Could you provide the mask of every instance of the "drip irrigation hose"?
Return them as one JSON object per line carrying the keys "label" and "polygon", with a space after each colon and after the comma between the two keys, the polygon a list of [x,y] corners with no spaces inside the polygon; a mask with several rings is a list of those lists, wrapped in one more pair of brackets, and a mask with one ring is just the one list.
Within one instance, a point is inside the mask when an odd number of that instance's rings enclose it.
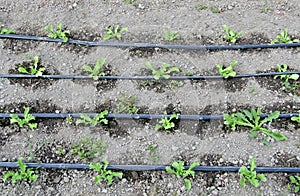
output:
{"label": "drip irrigation hose", "polygon": [[[126,171],[165,171],[167,166],[163,165],[110,165],[106,168],[109,170]],[[52,169],[89,169],[89,164],[77,164],[55,163],[23,163],[26,164],[29,168]],[[241,167],[235,166],[197,166],[193,168],[194,171],[203,172],[238,172],[240,168]],[[284,167],[257,167],[256,166],[255,171],[262,173],[300,173],[300,168]],[[17,163],[18,162],[0,162],[0,168],[17,168],[19,167]],[[189,166],[185,166],[185,170],[189,168]]]}
{"label": "drip irrigation hose", "polygon": [[[39,78],[44,79],[93,79],[93,78],[89,76],[63,75],[44,75],[40,76],[24,74],[0,74],[0,78],[20,78],[35,79]],[[275,72],[263,73],[247,74],[243,74],[237,75],[232,78],[256,77],[265,77],[270,76],[283,75],[300,74],[300,70],[295,72]],[[168,79],[162,78],[164,80],[191,80],[212,79],[224,79],[224,77],[220,75],[215,75],[211,76],[170,76]],[[99,80],[103,79],[118,80],[154,80],[154,76],[99,76],[98,78]]]}
{"label": "drip irrigation hose", "polygon": [[[108,119],[150,119],[148,120],[155,119],[160,119],[164,117],[168,118],[172,115],[168,114],[107,114],[106,117]],[[98,113],[30,113],[37,118],[66,118],[70,116],[74,118],[80,118],[80,114],[86,114],[91,117],[95,117]],[[223,115],[184,115],[178,114],[178,119],[183,120],[222,120],[224,119]],[[279,118],[290,118],[295,116],[299,116],[300,115],[295,113],[291,113],[289,114],[281,114],[280,113]],[[10,118],[10,114],[6,113],[0,113],[0,118]],[[24,118],[24,114],[20,113],[16,113],[15,115]],[[260,118],[264,118],[270,115],[271,114],[262,114]]]}
{"label": "drip irrigation hose", "polygon": [[[217,46],[211,45],[206,46],[204,45],[169,45],[159,44],[145,43],[123,42],[96,42],[77,40],[69,39],[66,43],[82,45],[89,46],[100,46],[119,47],[123,47],[154,48],[173,49],[196,50],[232,50],[251,49],[255,49],[276,48],[280,48],[299,47],[300,43],[291,43],[269,44],[257,44],[235,45],[215,45]],[[39,41],[54,42],[64,42],[60,39],[55,39],[46,37],[32,36],[25,35],[9,34],[0,34],[0,38],[14,39],[29,40]]]}

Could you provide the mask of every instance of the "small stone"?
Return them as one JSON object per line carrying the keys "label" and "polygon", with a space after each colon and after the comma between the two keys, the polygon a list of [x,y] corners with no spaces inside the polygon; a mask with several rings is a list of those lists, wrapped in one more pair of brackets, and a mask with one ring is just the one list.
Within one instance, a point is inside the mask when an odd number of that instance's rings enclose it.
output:
{"label": "small stone", "polygon": [[58,184],[59,183],[61,179],[58,177],[57,177],[53,180],[53,184],[54,183]]}
{"label": "small stone", "polygon": [[218,190],[216,189],[212,191],[211,194],[214,195],[218,195]]}
{"label": "small stone", "polygon": [[175,146],[172,146],[171,149],[173,151],[177,151],[179,148]]}
{"label": "small stone", "polygon": [[69,178],[68,177],[64,177],[63,180],[66,184],[67,183],[69,182]]}
{"label": "small stone", "polygon": [[167,187],[170,189],[174,189],[172,188],[174,187],[172,183],[170,183],[172,182],[168,183]]}

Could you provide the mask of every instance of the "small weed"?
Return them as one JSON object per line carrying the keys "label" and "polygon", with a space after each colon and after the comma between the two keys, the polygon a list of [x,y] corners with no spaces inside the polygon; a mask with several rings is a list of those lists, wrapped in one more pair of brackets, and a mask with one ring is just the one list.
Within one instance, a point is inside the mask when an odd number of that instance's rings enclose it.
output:
{"label": "small weed", "polygon": [[23,67],[22,66],[18,68],[18,71],[22,73],[34,75],[38,76],[36,77],[42,76],[42,75],[45,70],[45,68],[43,67],[38,68],[39,61],[39,57],[37,56],[35,56],[34,59],[34,63],[33,63],[34,65],[29,67],[30,69],[30,71],[28,71]]}
{"label": "small weed", "polygon": [[178,119],[178,116],[180,115],[176,114],[172,114],[169,118],[165,117],[163,117],[155,127],[155,130],[161,130],[159,129],[168,130],[172,128],[175,127],[175,123],[171,121],[174,119]]}
{"label": "small weed", "polygon": [[11,119],[10,122],[11,124],[16,123],[17,123],[19,127],[23,127],[25,125],[29,126],[32,129],[37,128],[38,123],[35,123],[29,122],[35,120],[35,116],[34,116],[30,114],[29,115],[30,108],[28,107],[24,107],[24,118],[22,119],[16,115],[14,114],[10,114]]}
{"label": "small weed", "polygon": [[105,73],[104,72],[100,72],[101,69],[104,65],[106,60],[105,58],[101,58],[96,61],[96,64],[93,69],[91,66],[84,66],[83,69],[91,74],[89,76],[93,78],[94,80],[98,80],[98,77],[101,76],[105,76]]}
{"label": "small weed", "polygon": [[298,193],[300,190],[300,176],[289,176],[290,183],[288,184],[288,188],[289,190],[293,190],[295,192],[293,193]]}
{"label": "small weed", "polygon": [[21,181],[27,179],[31,182],[36,181],[38,179],[38,175],[36,174],[35,173],[32,169],[26,167],[28,166],[24,164],[23,165],[22,158],[19,158],[18,161],[19,171],[17,172],[11,172],[13,171],[7,172],[2,176],[3,181],[5,181],[10,178],[12,178],[11,181],[12,183],[16,183],[17,181]]}
{"label": "small weed", "polygon": [[108,164],[108,163],[107,159],[104,159],[103,162],[103,164],[97,163],[91,163],[90,165],[90,169],[96,170],[99,174],[100,175],[95,176],[94,181],[96,184],[100,183],[102,179],[105,180],[110,186],[113,182],[113,178],[116,177],[122,180],[123,174],[122,172],[114,172],[110,170],[107,170]]}
{"label": "small weed", "polygon": [[253,93],[254,91],[254,86],[250,86],[249,89],[249,93]]}
{"label": "small weed", "polygon": [[127,96],[123,94],[122,93],[119,97],[119,103],[117,105],[117,113],[123,113],[136,114],[138,111],[138,109],[133,105],[137,103],[137,101],[138,101],[136,97],[132,96],[131,95]]}
{"label": "small weed", "polygon": [[207,6],[203,4],[198,4],[194,7],[198,10],[204,10],[208,9],[208,6]]}
{"label": "small weed", "polygon": [[152,72],[153,75],[155,80],[160,80],[158,79],[163,78],[167,79],[169,78],[171,73],[174,72],[178,72],[180,71],[179,68],[174,66],[175,67],[170,67],[170,65],[166,63],[163,63],[161,68],[158,70],[155,69],[150,62],[147,62],[146,65]]}
{"label": "small weed", "polygon": [[226,67],[224,70],[223,65],[218,64],[216,67],[217,67],[220,74],[226,79],[230,77],[234,77],[236,76],[236,72],[234,71],[233,66],[235,66],[237,63],[237,61],[232,61],[229,66],[230,67]]}
{"label": "small weed", "polygon": [[2,24],[0,22],[0,34],[14,34],[15,32],[15,31],[10,29],[2,28]]}
{"label": "small weed", "polygon": [[153,163],[156,163],[159,159],[158,146],[156,145],[149,144],[147,148],[147,149],[149,152],[150,157]]}
{"label": "small weed", "polygon": [[240,180],[240,184],[245,187],[247,183],[248,180],[254,187],[258,187],[259,185],[259,180],[263,181],[261,182],[266,182],[267,180],[264,174],[257,174],[255,170],[256,166],[256,162],[255,164],[256,158],[252,158],[250,161],[250,170],[248,170],[248,168],[244,166],[243,166],[239,169],[239,173],[241,177]]}
{"label": "small weed", "polygon": [[72,124],[73,119],[72,116],[68,115],[66,118],[66,123],[68,124]]}
{"label": "small weed", "polygon": [[273,9],[269,7],[268,6],[268,0],[263,0],[265,1],[264,6],[264,8],[259,11],[262,13],[266,13],[272,11],[273,11]]}
{"label": "small weed", "polygon": [[288,35],[288,29],[286,28],[285,27],[284,31],[283,31],[278,35],[277,35],[276,39],[272,40],[271,43],[271,44],[284,43],[296,43],[300,42],[299,39],[294,39],[292,40]]}
{"label": "small weed", "polygon": [[76,143],[72,144],[71,154],[73,155],[75,154],[79,156],[80,158],[85,159],[88,161],[100,156],[105,152],[106,144],[105,142],[102,142],[90,137],[87,136],[83,138],[83,139]]}
{"label": "small weed", "polygon": [[165,29],[163,29],[164,35],[166,40],[168,41],[172,41],[176,39],[179,39],[180,38],[180,34],[178,32],[174,31],[169,31]]}
{"label": "small weed", "polygon": [[58,155],[61,156],[65,154],[66,152],[66,151],[63,147],[59,146],[57,152]]}
{"label": "small weed", "polygon": [[193,76],[195,74],[192,72],[185,72],[184,75],[187,76]]}
{"label": "small weed", "polygon": [[128,29],[126,28],[121,28],[121,30],[118,28],[120,28],[119,25],[116,25],[111,28],[106,28],[105,31],[106,29],[106,34],[104,36],[104,40],[109,40],[107,39],[115,38],[119,40],[121,39],[122,35],[122,33],[124,33],[128,31]]}
{"label": "small weed", "polygon": [[273,11],[273,9],[268,7],[264,7],[266,8],[260,9],[261,14],[262,13],[267,13]]}
{"label": "small weed", "polygon": [[[252,128],[252,132],[250,133],[250,137],[253,138],[257,137],[258,131],[260,131],[265,134],[271,137],[276,141],[287,140],[288,138],[282,134],[277,132],[274,132],[265,128],[263,128],[263,125],[268,122],[271,122],[279,117],[280,113],[279,111],[276,111],[272,113],[267,117],[263,119],[260,117],[262,113],[260,108],[256,109],[258,110],[252,109],[250,110],[252,111],[244,110],[243,109],[243,113],[240,112],[232,114],[224,114],[224,119],[225,119],[224,123],[225,125],[229,125],[233,131],[235,131],[237,125],[243,126],[250,127]],[[266,139],[264,139],[264,143],[267,143]]]}
{"label": "small weed", "polygon": [[136,1],[132,0],[123,0],[125,3],[130,4],[136,7],[138,6],[138,3]]}
{"label": "small weed", "polygon": [[215,6],[211,6],[210,9],[212,13],[220,13],[223,11],[221,9]]}
{"label": "small weed", "polygon": [[234,30],[230,29],[229,28],[227,25],[223,25],[224,31],[225,29],[226,35],[224,37],[225,40],[231,42],[233,44],[235,44],[237,40],[239,37],[243,32],[242,30],[236,33]]}
{"label": "small weed", "polygon": [[48,37],[56,39],[55,38],[63,39],[62,40],[63,42],[67,42],[69,38],[67,37],[69,36],[71,32],[68,30],[64,30],[63,32],[62,28],[62,24],[60,23],[57,24],[57,28],[55,31],[54,28],[50,25],[46,26],[45,29],[50,31],[51,33],[48,34]]}
{"label": "small weed", "polygon": [[95,127],[98,123],[108,124],[108,120],[104,117],[109,113],[107,112],[109,111],[105,110],[104,111],[97,115],[93,118],[92,118],[86,114],[82,114],[80,115],[81,119],[79,119],[76,121],[76,125],[80,124],[89,125],[89,124]]}
{"label": "small weed", "polygon": [[[290,75],[278,75],[274,76],[274,79],[280,78],[282,81],[282,86],[284,86],[287,92],[291,92],[291,91],[297,94],[299,94],[298,89],[300,86],[299,84],[294,84],[290,81],[297,81],[299,78],[299,74],[292,74]],[[280,65],[278,63],[277,67],[279,72],[286,72],[288,68],[288,65],[284,64]]]}
{"label": "small weed", "polygon": [[192,163],[188,169],[186,170],[184,166],[184,162],[183,161],[179,161],[177,162],[173,162],[172,164],[172,168],[169,166],[166,167],[166,171],[171,174],[175,174],[178,178],[184,178],[182,179],[186,182],[185,183],[186,190],[190,190],[192,186],[191,185],[191,181],[186,177],[190,176],[194,177],[195,175],[195,171],[192,169],[200,164],[197,162]]}
{"label": "small weed", "polygon": [[296,122],[299,123],[300,123],[300,112],[298,116],[291,117],[291,120]]}
{"label": "small weed", "polygon": [[185,84],[183,82],[179,81],[172,80],[170,83],[171,88],[175,88],[183,86]]}

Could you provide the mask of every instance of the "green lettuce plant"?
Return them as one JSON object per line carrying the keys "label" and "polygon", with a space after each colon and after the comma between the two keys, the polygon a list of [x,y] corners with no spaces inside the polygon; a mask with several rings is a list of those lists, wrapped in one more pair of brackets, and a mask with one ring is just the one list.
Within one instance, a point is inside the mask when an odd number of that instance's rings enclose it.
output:
{"label": "green lettuce plant", "polygon": [[59,23],[58,22],[56,30],[54,30],[53,26],[49,25],[45,27],[45,29],[50,31],[50,34],[49,32],[48,37],[56,39],[55,38],[63,39],[62,40],[63,42],[67,42],[69,38],[67,37],[69,36],[71,32],[68,30],[62,30],[62,25],[63,24]]}
{"label": "green lettuce plant", "polygon": [[186,190],[190,190],[192,186],[191,185],[191,181],[186,177],[190,176],[194,177],[195,175],[195,171],[192,169],[200,164],[197,162],[193,162],[187,170],[186,170],[184,166],[184,162],[182,161],[172,162],[172,167],[168,166],[166,167],[166,171],[171,174],[175,174],[177,177],[178,178],[184,178],[182,179],[186,182],[185,183]]}
{"label": "green lettuce plant", "polygon": [[98,174],[99,175],[95,176],[94,181],[96,184],[99,184],[101,181],[102,180],[106,181],[108,185],[110,185],[112,184],[115,177],[122,179],[123,173],[121,172],[114,172],[110,170],[107,170],[107,168],[109,164],[106,158],[105,160],[104,158],[103,163],[91,163],[90,165],[90,169],[94,170],[98,172]]}
{"label": "green lettuce plant", "polygon": [[248,110],[243,110],[243,113],[239,112],[231,114],[224,114],[224,120],[225,118],[224,124],[230,126],[233,131],[235,131],[237,125],[242,126],[250,127],[252,130],[251,134],[250,132],[250,137],[254,138],[258,135],[258,131],[259,131],[271,137],[276,141],[278,141],[287,140],[288,138],[284,135],[282,133],[274,132],[265,128],[263,128],[263,125],[268,122],[271,122],[279,117],[280,113],[279,111],[272,112],[271,114],[263,119],[261,119],[261,109],[257,107],[257,110],[253,109],[252,108],[249,112]]}
{"label": "green lettuce plant", "polygon": [[18,161],[19,171],[15,172],[12,171],[8,172],[5,173],[2,178],[4,182],[10,178],[12,183],[17,183],[15,182],[25,180],[27,179],[31,182],[36,181],[38,179],[38,175],[36,174],[35,173],[33,169],[27,168],[27,164],[26,166],[22,161],[22,158],[19,158]]}
{"label": "green lettuce plant", "polygon": [[17,123],[19,127],[24,127],[24,125],[26,125],[30,127],[32,129],[37,128],[38,123],[35,123],[29,122],[35,120],[35,115],[34,117],[31,113],[30,115],[29,112],[30,108],[28,107],[24,107],[24,118],[21,119],[20,117],[14,114],[10,114],[11,120],[10,118],[10,123],[12,124]]}
{"label": "green lettuce plant", "polygon": [[40,57],[36,56],[34,58],[34,63],[33,63],[34,65],[29,67],[30,69],[30,71],[28,71],[23,67],[22,66],[18,68],[18,71],[22,73],[34,75],[38,76],[36,77],[42,76],[43,72],[45,71],[45,67],[42,67],[38,68],[39,58]]}
{"label": "green lettuce plant", "polygon": [[286,28],[278,35],[277,35],[276,39],[273,40],[272,39],[271,44],[284,43],[298,43],[299,41],[299,39],[294,39],[292,40],[288,35],[288,29]]}
{"label": "green lettuce plant", "polygon": [[98,80],[98,77],[101,76],[105,76],[105,73],[100,71],[104,65],[106,60],[105,58],[101,58],[96,61],[96,64],[93,69],[91,66],[83,66],[83,69],[91,74],[89,76],[93,78],[94,80]]}
{"label": "green lettuce plant", "polygon": [[230,29],[227,25],[223,25],[223,27],[226,33],[224,37],[224,39],[232,43],[233,44],[235,44],[237,40],[243,32],[242,30],[236,33],[234,30]]}
{"label": "green lettuce plant", "polygon": [[216,66],[220,74],[226,79],[230,77],[235,77],[236,75],[236,73],[233,68],[237,63],[237,61],[232,61],[229,66],[229,67],[224,68],[223,65],[219,64]]}
{"label": "green lettuce plant", "polygon": [[250,161],[250,170],[246,167],[244,166],[240,167],[239,172],[241,178],[240,179],[240,184],[245,187],[247,183],[247,181],[251,183],[254,187],[258,187],[260,184],[259,185],[259,180],[263,181],[261,182],[266,182],[267,180],[264,174],[257,174],[255,170],[256,166],[256,158],[252,158]]}
{"label": "green lettuce plant", "polygon": [[180,71],[179,68],[174,66],[175,67],[170,67],[170,65],[166,63],[163,63],[161,68],[159,69],[155,69],[153,65],[149,62],[147,62],[146,65],[152,72],[153,75],[155,80],[160,80],[158,79],[163,78],[167,79],[170,78],[170,74],[174,72],[178,72]]}

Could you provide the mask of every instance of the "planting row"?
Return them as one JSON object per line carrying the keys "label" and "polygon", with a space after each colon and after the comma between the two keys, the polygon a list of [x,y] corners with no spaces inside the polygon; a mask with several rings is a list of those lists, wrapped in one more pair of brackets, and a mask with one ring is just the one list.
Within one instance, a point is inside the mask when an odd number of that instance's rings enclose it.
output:
{"label": "planting row", "polygon": [[[265,128],[267,123],[279,118],[289,118],[293,121],[300,123],[300,115],[292,114],[285,114],[281,115],[279,111],[275,111],[268,115],[263,115],[260,108],[249,110],[245,110],[231,114],[223,114],[224,124],[230,127],[232,131],[236,131],[237,126],[247,127],[251,128],[250,138],[255,138],[259,136],[265,145],[269,145],[269,138],[276,142],[289,139],[284,134]],[[155,118],[155,115],[144,115],[147,117],[141,117],[141,115],[131,115],[125,114],[117,115],[109,114],[107,109],[101,112],[101,113],[92,115],[90,114],[80,114],[80,119],[76,120],[76,125],[82,124],[86,126],[91,126],[95,127],[98,125],[102,125],[106,126],[114,121],[118,118],[147,119],[151,119]],[[206,115],[201,116],[191,115],[169,114],[171,115],[156,115],[158,116],[162,116],[159,122],[155,126],[156,131],[160,130],[169,131],[171,132],[178,128],[180,119],[187,120],[221,120],[222,118]],[[38,124],[36,121],[36,116],[42,117],[42,115],[35,114],[35,116],[29,113],[30,109],[29,107],[24,107],[24,114],[9,114],[10,120],[10,124],[17,124],[19,128],[28,127],[32,129],[37,128]],[[130,95],[127,100],[118,104],[118,111],[121,113],[129,112],[131,114],[137,114],[138,110],[134,105],[135,99]],[[59,118],[59,116],[65,118],[67,124],[72,124],[74,115],[77,118],[77,114],[52,114],[44,114],[43,118]],[[2,115],[2,118],[7,116]]]}
{"label": "planting row", "polygon": [[[61,39],[62,42],[68,42],[71,32],[70,30],[66,30],[63,28],[61,23],[58,23],[56,29],[55,29],[50,25],[45,27],[46,31],[47,30],[51,32],[47,35],[50,38],[57,39]],[[128,31],[128,28],[122,28],[118,25],[116,25],[105,29],[106,32],[104,36],[104,40],[114,39],[121,40],[123,34]],[[286,27],[275,39],[271,40],[270,44],[287,43],[287,44],[292,43],[300,43],[299,39],[293,38],[295,36],[290,37],[288,33],[288,29]],[[227,25],[223,25],[224,31],[225,31],[225,35],[223,37],[224,40],[231,44],[234,44],[238,42],[243,31],[236,32],[228,27]],[[179,33],[175,31],[171,31],[164,29],[163,28],[164,38],[165,40],[170,42],[180,38],[180,34]],[[13,34],[16,32],[15,31],[11,29],[1,28],[0,34]],[[267,43],[269,42],[265,41],[263,42]]]}
{"label": "planting row", "polygon": [[[191,178],[195,178],[195,171],[210,172],[238,172],[240,177],[239,181],[241,186],[245,186],[249,183],[255,187],[260,186],[260,181],[265,182],[267,181],[266,176],[261,173],[268,172],[266,173],[274,172],[295,173],[294,175],[289,175],[289,181],[287,185],[288,189],[296,193],[299,192],[299,177],[296,173],[299,171],[299,168],[263,167],[257,167],[256,162],[256,158],[252,158],[250,161],[250,167],[243,166],[239,167],[233,166],[199,166],[200,162],[194,162],[189,165],[191,166],[185,166],[184,161],[181,160],[173,162],[171,166],[163,166],[155,165],[157,166],[141,165],[110,165],[105,157],[101,163],[79,164],[71,164],[57,163],[53,164],[37,163],[24,163],[23,158],[19,158],[17,163],[7,162],[0,162],[1,168],[5,167],[12,168],[20,168],[14,171],[3,172],[2,180],[5,182],[11,180],[12,184],[21,181],[33,182],[38,180],[41,168],[44,169],[88,169],[97,171],[93,181],[97,184],[104,181],[109,187],[117,178],[121,179],[125,177],[130,178],[130,176],[124,176],[122,171],[167,171],[168,173],[176,175],[177,179],[182,179],[185,183],[185,189],[188,190],[192,189]],[[105,151],[105,143],[89,138],[84,138],[79,143],[72,145],[71,154],[79,156],[87,161],[92,159]],[[154,162],[158,158],[157,147],[150,145],[148,147],[149,155]],[[60,149],[60,155],[65,154],[64,149]]]}
{"label": "planting row", "polygon": [[[139,87],[152,89],[157,86],[173,88],[179,87],[184,85],[184,83],[177,80],[173,80],[169,82],[164,81],[161,79],[170,79],[171,75],[180,73],[180,69],[176,66],[172,66],[167,63],[163,63],[161,67],[157,68],[153,66],[150,62],[146,62],[146,66],[149,70],[143,70],[141,74],[151,75],[152,73],[153,76],[149,78],[144,78],[145,80],[149,79],[149,81],[138,81]],[[274,79],[280,79],[275,81],[279,81],[286,92],[292,92],[299,96],[300,90],[299,74],[291,72],[290,74],[283,74],[289,71],[296,71],[289,69],[287,64],[278,64],[277,69],[278,75],[274,74]],[[15,66],[15,68],[9,70],[9,74],[17,74],[21,73],[31,75],[36,77],[40,77],[44,74],[53,74],[51,72],[56,75],[58,72],[54,70],[47,70],[47,68],[41,65],[39,57],[35,56],[33,61],[29,62],[24,62]],[[113,77],[114,74],[111,65],[105,65],[106,60],[105,58],[101,58],[97,60],[96,65],[89,65],[83,66],[82,74],[89,74],[89,77],[95,80],[95,81],[103,79],[104,76],[108,76]],[[237,61],[233,61],[227,66],[219,64],[216,67],[221,77],[219,78],[231,79],[237,76],[234,66],[236,67]],[[24,83],[24,87],[30,85],[31,80],[21,79],[22,80],[13,79],[13,77],[9,79],[14,83]],[[191,77],[192,80],[199,79],[194,73],[190,72],[186,72],[182,74],[187,77]],[[199,75],[200,79],[206,78],[214,78],[214,76],[203,76],[203,78]],[[111,81],[112,86],[115,81]],[[138,76],[132,76],[133,79]],[[117,75],[115,78],[112,79],[118,79]],[[105,85],[101,85],[102,87]]]}

